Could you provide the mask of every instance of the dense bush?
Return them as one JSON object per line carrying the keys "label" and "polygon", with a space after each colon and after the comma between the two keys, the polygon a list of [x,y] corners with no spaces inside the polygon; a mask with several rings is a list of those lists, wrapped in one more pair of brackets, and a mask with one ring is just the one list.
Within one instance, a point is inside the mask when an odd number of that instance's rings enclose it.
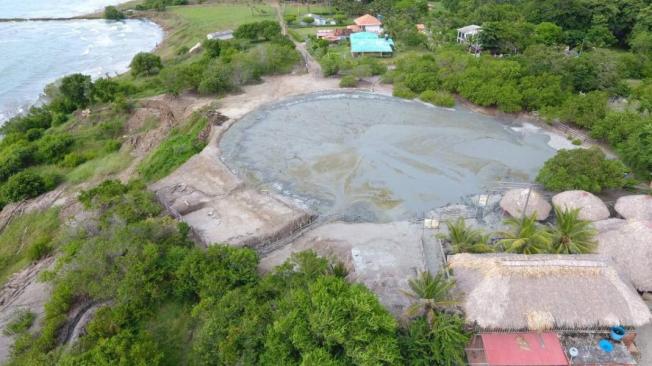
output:
{"label": "dense bush", "polygon": [[455,100],[453,96],[449,93],[444,91],[426,90],[419,95],[419,98],[423,101],[430,103],[437,106],[446,107],[450,108],[455,106]]}
{"label": "dense bush", "polygon": [[213,58],[219,57],[221,50],[221,41],[217,39],[206,39],[202,44],[203,50],[204,48],[205,53],[208,57]]}
{"label": "dense bush", "polygon": [[543,184],[546,189],[554,191],[575,190],[585,190],[591,192],[598,193],[605,189],[618,188],[624,186],[625,168],[620,161],[606,159],[605,154],[598,148],[585,149],[559,150],[555,156],[546,162],[536,178],[537,182]]}
{"label": "dense bush", "polygon": [[125,18],[125,17],[124,13],[114,6],[106,6],[104,10],[104,18],[110,20],[121,20]]}
{"label": "dense bush", "polygon": [[8,202],[15,202],[35,197],[53,188],[44,177],[36,173],[29,171],[23,171],[10,177],[2,187],[2,197]]}
{"label": "dense bush", "polygon": [[345,88],[353,88],[357,86],[358,82],[358,78],[352,75],[347,75],[343,77],[342,77],[340,81],[339,86]]}
{"label": "dense bush", "polygon": [[63,78],[61,82],[60,91],[65,101],[66,101],[73,107],[68,112],[78,108],[85,108],[92,102],[93,84],[90,76],[81,74],[73,74]]}
{"label": "dense bush", "polygon": [[275,21],[268,20],[270,21],[263,21],[259,22],[242,24],[233,33],[234,37],[252,40],[270,40],[281,36],[281,26]]}
{"label": "dense bush", "polygon": [[158,74],[162,68],[162,64],[161,60],[159,56],[152,53],[145,52],[141,52],[136,54],[130,63],[131,73],[134,76],[149,76]]}
{"label": "dense bush", "polygon": [[320,59],[320,64],[323,76],[332,76],[337,74],[340,69],[340,65],[342,61],[340,56],[335,53],[328,53]]}

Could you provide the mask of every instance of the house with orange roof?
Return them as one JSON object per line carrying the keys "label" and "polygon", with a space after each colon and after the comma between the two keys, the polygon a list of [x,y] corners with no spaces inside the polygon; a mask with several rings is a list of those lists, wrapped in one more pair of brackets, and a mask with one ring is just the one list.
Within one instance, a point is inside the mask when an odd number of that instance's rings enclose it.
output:
{"label": "house with orange roof", "polygon": [[369,14],[364,15],[355,19],[354,22],[358,29],[363,32],[370,32],[374,33],[379,34],[383,32],[382,26],[382,22],[377,18]]}

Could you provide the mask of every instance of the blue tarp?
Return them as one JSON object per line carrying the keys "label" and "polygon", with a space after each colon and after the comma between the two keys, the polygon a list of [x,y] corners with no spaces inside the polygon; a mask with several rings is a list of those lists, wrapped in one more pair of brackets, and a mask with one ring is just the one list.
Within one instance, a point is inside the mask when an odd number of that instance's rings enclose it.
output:
{"label": "blue tarp", "polygon": [[351,34],[350,39],[352,53],[392,53],[394,44],[392,39],[387,39],[380,37],[375,33],[369,32],[360,32]]}

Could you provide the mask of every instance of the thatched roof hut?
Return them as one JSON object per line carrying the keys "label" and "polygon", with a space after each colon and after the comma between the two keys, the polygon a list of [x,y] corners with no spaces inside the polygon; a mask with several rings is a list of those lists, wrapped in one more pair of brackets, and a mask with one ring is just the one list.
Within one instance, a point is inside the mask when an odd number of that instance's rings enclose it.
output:
{"label": "thatched roof hut", "polygon": [[583,220],[594,221],[603,220],[609,218],[610,213],[608,208],[600,198],[588,192],[580,190],[573,190],[559,193],[552,197],[552,201],[554,206],[562,210],[579,209],[579,218]]}
{"label": "thatched roof hut", "polygon": [[627,195],[619,198],[615,205],[615,209],[623,218],[629,219],[652,220],[652,195]]}
{"label": "thatched roof hut", "polygon": [[596,238],[598,245],[598,253],[613,260],[619,271],[627,277],[639,291],[652,291],[652,220],[613,220],[597,221],[595,226],[600,231]]}
{"label": "thatched roof hut", "polygon": [[500,202],[500,207],[507,212],[513,217],[520,218],[525,210],[525,215],[530,216],[535,213],[537,220],[545,220],[549,215],[552,208],[543,195],[533,190],[530,193],[530,189],[511,189],[506,192]]}
{"label": "thatched roof hut", "polygon": [[580,329],[604,327],[617,325],[640,326],[651,321],[650,311],[631,285],[623,280],[607,258],[594,255],[529,255],[507,254],[457,254],[449,257],[449,263],[456,280],[456,287],[462,297],[461,303],[466,315],[467,322],[488,330],[515,330]]}

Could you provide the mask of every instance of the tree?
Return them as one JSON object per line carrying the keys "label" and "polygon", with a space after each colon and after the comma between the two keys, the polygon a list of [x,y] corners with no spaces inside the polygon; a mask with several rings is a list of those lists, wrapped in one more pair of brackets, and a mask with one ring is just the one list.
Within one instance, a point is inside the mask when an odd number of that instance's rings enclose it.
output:
{"label": "tree", "polygon": [[595,238],[597,232],[593,227],[591,222],[579,219],[579,209],[563,210],[557,207],[554,208],[556,221],[554,225],[551,229],[553,238],[552,243],[553,252],[560,254],[584,254],[591,253],[596,249],[597,245]]}
{"label": "tree", "polygon": [[604,153],[599,148],[595,147],[590,149],[559,150],[554,157],[545,162],[537,177],[536,181],[544,185],[545,189],[553,191],[576,190],[585,190],[594,193],[598,193],[605,189],[620,188],[624,185],[625,167],[619,160],[607,160]]}
{"label": "tree", "polygon": [[106,6],[104,10],[104,18],[110,20],[120,20],[125,19],[125,17],[124,13],[114,6]]}
{"label": "tree", "polygon": [[221,41],[217,39],[208,39],[204,41],[202,45],[205,51],[205,54],[210,58],[215,58],[220,56],[221,50]]}
{"label": "tree", "polygon": [[159,73],[163,66],[161,60],[159,56],[152,53],[145,52],[141,52],[136,54],[132,60],[130,65],[131,71],[132,76],[148,76],[155,75]]}
{"label": "tree", "polygon": [[647,180],[652,179],[652,123],[648,123],[639,131],[637,131],[630,135],[624,143],[619,148],[624,161],[641,177]]}
{"label": "tree", "polygon": [[551,234],[536,222],[536,215],[520,218],[515,218],[511,217],[505,220],[505,224],[511,227],[512,231],[504,231],[497,234],[503,238],[497,243],[503,246],[506,252],[524,254],[538,254],[550,252],[552,241]]}
{"label": "tree", "polygon": [[93,84],[90,76],[77,73],[64,77],[61,82],[60,91],[62,96],[75,108],[85,108],[91,103],[93,91]]}
{"label": "tree", "polygon": [[446,277],[445,272],[440,272],[433,276],[429,271],[423,271],[417,278],[411,279],[408,282],[411,292],[405,293],[415,301],[406,309],[406,314],[410,317],[420,316],[425,318],[430,326],[436,323],[437,312],[457,303],[449,297],[449,292],[454,285],[454,281]]}
{"label": "tree", "polygon": [[493,252],[494,250],[489,243],[489,237],[483,234],[481,230],[472,228],[466,225],[465,219],[460,217],[455,221],[447,223],[448,235],[443,238],[449,241],[455,253],[486,253]]}
{"label": "tree", "polygon": [[548,73],[544,73],[539,75],[528,75],[521,79],[520,83],[520,87],[523,98],[523,103],[526,109],[531,110],[539,110],[545,107],[560,105],[567,97],[567,93],[562,86],[562,76],[554,75]]}
{"label": "tree", "polygon": [[543,22],[535,26],[533,38],[538,43],[542,43],[549,46],[557,44],[561,42],[563,36],[563,32],[562,28],[555,24],[550,22]]}
{"label": "tree", "polygon": [[465,349],[470,339],[470,334],[464,330],[464,320],[461,316],[440,313],[432,325],[424,317],[418,318],[411,322],[406,329],[401,331],[400,340],[403,357],[407,364],[413,366],[454,366],[466,364]]}

